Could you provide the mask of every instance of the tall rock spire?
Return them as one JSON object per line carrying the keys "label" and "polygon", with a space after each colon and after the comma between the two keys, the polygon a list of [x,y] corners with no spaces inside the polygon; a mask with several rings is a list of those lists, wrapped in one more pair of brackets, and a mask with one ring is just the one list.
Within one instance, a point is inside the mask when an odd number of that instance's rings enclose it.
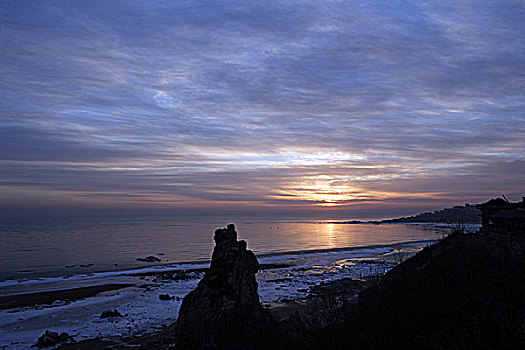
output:
{"label": "tall rock spire", "polygon": [[226,228],[216,230],[214,236],[215,244],[210,267],[196,288],[185,297],[180,308],[177,324],[177,343],[180,349],[196,349],[249,348],[250,340],[256,327],[262,320],[262,307],[260,303],[255,276],[259,268],[259,264],[253,252],[247,249],[246,241],[237,241],[237,233],[233,224],[229,224]]}

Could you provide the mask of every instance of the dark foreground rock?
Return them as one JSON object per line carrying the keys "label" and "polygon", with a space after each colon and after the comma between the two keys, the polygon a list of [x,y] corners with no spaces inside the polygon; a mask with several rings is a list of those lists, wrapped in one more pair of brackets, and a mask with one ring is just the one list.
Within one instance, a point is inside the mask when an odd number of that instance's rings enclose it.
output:
{"label": "dark foreground rock", "polygon": [[374,328],[378,334],[369,334],[359,340],[369,348],[386,348],[390,343],[403,344],[403,348],[450,349],[525,349],[525,239],[522,235],[476,234],[452,234],[439,243],[427,248],[388,273],[375,288],[370,289],[360,295],[362,300],[359,314],[349,324],[355,329]]}
{"label": "dark foreground rock", "polygon": [[237,241],[237,233],[233,224],[229,224],[226,229],[217,229],[214,236],[215,244],[210,267],[194,291],[190,292],[183,300],[179,313],[176,332],[176,339],[178,348],[185,349],[250,349],[263,344],[259,341],[264,327],[265,321],[264,311],[260,303],[255,275],[259,269],[259,264],[253,252],[246,249],[246,241]]}
{"label": "dark foreground rock", "polygon": [[393,269],[369,288],[359,294],[357,308],[341,316],[344,322],[312,329],[311,322],[298,322],[293,325],[293,333],[301,336],[286,337],[276,348],[297,349],[493,349],[525,349],[525,239],[522,235],[476,234],[452,234],[440,242],[423,250]]}

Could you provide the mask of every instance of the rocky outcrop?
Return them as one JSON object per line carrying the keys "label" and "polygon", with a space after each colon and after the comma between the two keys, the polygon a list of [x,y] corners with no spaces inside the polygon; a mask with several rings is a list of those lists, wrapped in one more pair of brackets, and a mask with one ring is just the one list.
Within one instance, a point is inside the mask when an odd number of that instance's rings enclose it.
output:
{"label": "rocky outcrop", "polygon": [[59,333],[46,330],[46,331],[42,336],[38,338],[36,345],[37,348],[48,347],[53,346],[59,343],[64,342],[71,340],[71,338],[68,334],[64,332],[59,334]]}
{"label": "rocky outcrop", "polygon": [[102,319],[116,317],[122,317],[122,314],[116,309],[112,310],[107,310],[101,313],[100,318]]}
{"label": "rocky outcrop", "polygon": [[185,349],[248,349],[252,347],[254,338],[258,337],[258,333],[264,323],[263,310],[259,300],[258,287],[255,276],[259,268],[259,264],[253,252],[246,249],[247,245],[245,241],[238,241],[235,226],[231,224],[223,229],[217,229],[214,236],[215,244],[210,267],[196,288],[185,297],[180,308],[177,324],[176,336],[178,348]]}

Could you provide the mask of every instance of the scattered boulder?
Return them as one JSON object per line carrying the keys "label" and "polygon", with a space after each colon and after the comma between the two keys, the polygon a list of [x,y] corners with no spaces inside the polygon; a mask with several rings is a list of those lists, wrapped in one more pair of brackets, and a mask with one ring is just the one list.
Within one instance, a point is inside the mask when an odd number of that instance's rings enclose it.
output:
{"label": "scattered boulder", "polygon": [[175,297],[168,294],[160,294],[159,297],[159,299],[164,301],[168,300],[172,300],[176,298]]}
{"label": "scattered boulder", "polygon": [[135,260],[142,262],[160,262],[161,260],[160,258],[153,256],[148,256],[144,258],[138,258]]}
{"label": "scattered boulder", "polygon": [[209,270],[205,274],[197,287],[184,298],[179,313],[176,331],[177,348],[186,349],[250,349],[254,343],[254,339],[261,337],[261,331],[264,323],[263,309],[260,303],[257,289],[258,285],[255,276],[259,268],[259,264],[253,252],[246,249],[246,241],[237,241],[237,233],[232,223],[225,228],[215,230],[215,245]]}
{"label": "scattered boulder", "polygon": [[40,348],[41,347],[48,347],[56,345],[57,343],[70,341],[71,336],[70,338],[69,334],[64,332],[59,334],[59,333],[46,330],[44,334],[40,337],[38,338],[36,346]]}
{"label": "scattered boulder", "polygon": [[112,310],[107,310],[101,313],[100,318],[103,319],[113,317],[122,317],[122,314],[116,309]]}
{"label": "scattered boulder", "polygon": [[193,275],[188,274],[183,270],[179,270],[181,271],[176,271],[163,273],[158,276],[159,281],[160,280],[172,280],[176,281],[183,280],[191,279]]}

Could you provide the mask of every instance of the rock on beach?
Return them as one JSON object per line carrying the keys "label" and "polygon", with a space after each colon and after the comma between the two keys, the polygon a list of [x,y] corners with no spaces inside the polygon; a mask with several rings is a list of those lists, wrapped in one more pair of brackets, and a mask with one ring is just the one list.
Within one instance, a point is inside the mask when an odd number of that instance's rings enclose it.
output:
{"label": "rock on beach", "polygon": [[179,313],[176,334],[178,348],[199,349],[245,348],[253,343],[253,332],[258,329],[257,324],[263,323],[263,309],[260,303],[257,288],[256,274],[259,269],[259,264],[253,252],[247,249],[246,241],[237,241],[237,233],[232,223],[225,228],[216,230],[214,235],[215,245],[210,268],[205,274],[195,290],[189,293],[183,300]]}

